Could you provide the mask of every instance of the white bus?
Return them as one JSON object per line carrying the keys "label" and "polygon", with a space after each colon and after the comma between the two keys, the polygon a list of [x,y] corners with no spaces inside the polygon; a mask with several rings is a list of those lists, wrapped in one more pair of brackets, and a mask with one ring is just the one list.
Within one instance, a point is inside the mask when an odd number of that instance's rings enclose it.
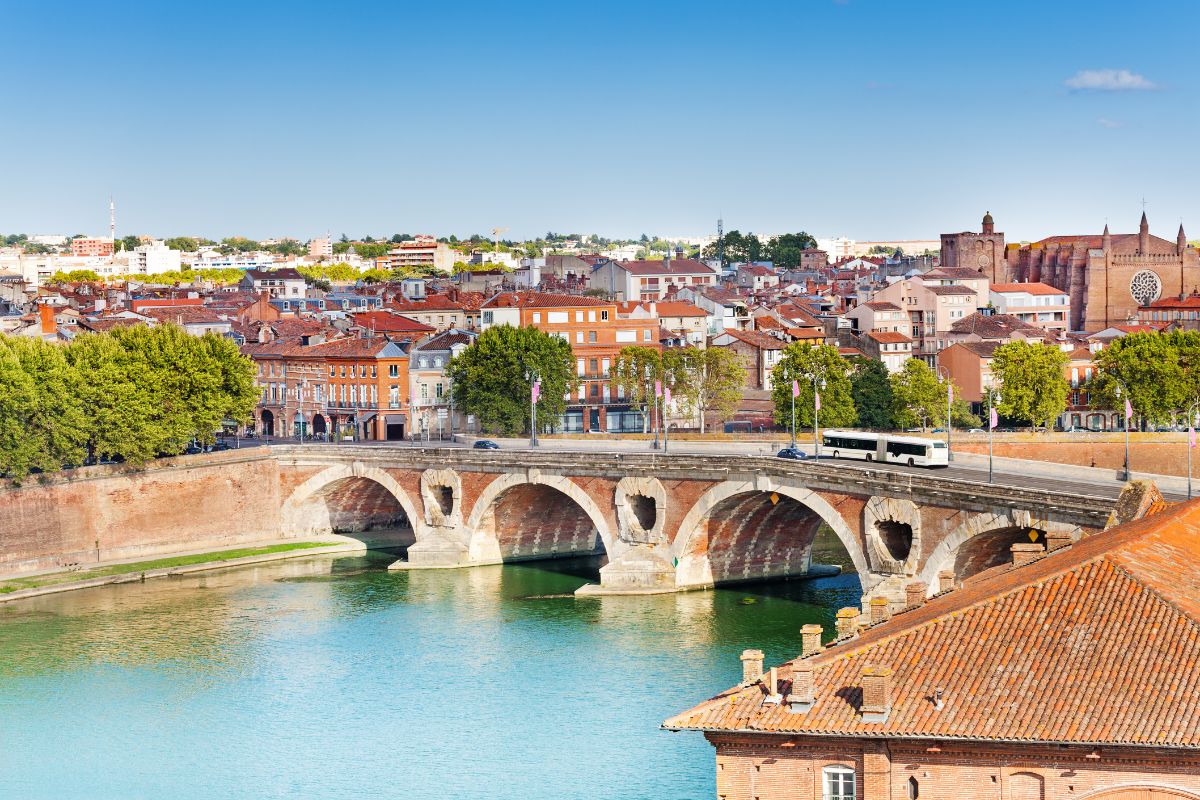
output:
{"label": "white bus", "polygon": [[946,441],[894,434],[831,430],[825,432],[822,439],[824,454],[837,458],[853,458],[875,461],[906,464],[910,466],[935,467],[948,466]]}

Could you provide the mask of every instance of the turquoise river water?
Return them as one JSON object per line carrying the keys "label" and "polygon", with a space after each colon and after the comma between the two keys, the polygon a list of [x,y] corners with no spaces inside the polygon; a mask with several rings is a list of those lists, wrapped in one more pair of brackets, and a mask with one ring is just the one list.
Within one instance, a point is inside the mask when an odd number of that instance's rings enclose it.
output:
{"label": "turquoise river water", "polygon": [[701,735],[660,731],[661,720],[737,682],[743,648],[761,647],[771,664],[796,655],[801,624],[819,622],[830,628],[836,608],[857,603],[856,575],[673,595],[575,600],[570,592],[595,576],[585,564],[546,562],[449,571],[388,572],[386,554],[312,557],[172,579],[78,591],[0,606],[0,797],[27,800],[78,798],[93,800],[268,798],[482,798],[506,800],[713,798],[713,754]]}

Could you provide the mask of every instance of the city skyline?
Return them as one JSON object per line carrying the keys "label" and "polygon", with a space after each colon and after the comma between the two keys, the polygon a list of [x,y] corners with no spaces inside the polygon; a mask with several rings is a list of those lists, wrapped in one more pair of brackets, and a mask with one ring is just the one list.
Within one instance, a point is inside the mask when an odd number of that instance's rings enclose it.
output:
{"label": "city skyline", "polygon": [[[0,141],[13,158],[0,211],[4,233],[106,233],[109,195],[118,201],[118,234],[296,236],[407,232],[463,235],[508,227],[507,238],[533,238],[551,230],[629,237],[648,234],[711,236],[719,216],[728,230],[809,233],[865,240],[934,238],[943,231],[974,230],[986,209],[1012,240],[1034,240],[1054,232],[1133,231],[1144,206],[1158,234],[1200,227],[1200,202],[1190,190],[1200,172],[1187,158],[1187,132],[1196,124],[1196,60],[1186,42],[1200,12],[1181,2],[1148,3],[1133,16],[1117,1],[1056,8],[1013,2],[989,15],[965,15],[952,3],[894,6],[867,0],[823,1],[793,6],[762,4],[730,14],[724,6],[660,4],[645,10],[618,3],[603,18],[564,8],[551,19],[526,4],[501,16],[476,3],[454,9],[363,7],[353,16],[318,16],[314,5],[264,6],[195,18],[130,6],[100,9],[74,3],[13,10],[13,29],[47,31],[54,15],[74,22],[53,28],[54,61],[42,58],[48,35],[20,37],[0,57],[0,64],[25,94],[67,104],[57,116],[12,115],[0,129]],[[395,34],[388,46],[364,47],[363,30]],[[1120,41],[1119,56],[1096,50],[1099,41]],[[138,47],[112,47],[122,37]]]}

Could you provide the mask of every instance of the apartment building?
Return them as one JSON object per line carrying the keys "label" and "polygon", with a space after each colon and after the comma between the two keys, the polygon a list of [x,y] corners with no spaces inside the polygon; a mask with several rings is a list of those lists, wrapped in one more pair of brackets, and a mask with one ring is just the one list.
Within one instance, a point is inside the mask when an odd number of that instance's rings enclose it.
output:
{"label": "apartment building", "polygon": [[439,242],[432,237],[422,236],[410,241],[402,242],[388,251],[388,259],[392,269],[416,269],[424,271],[432,270],[437,272],[448,273],[452,272],[453,264],[464,259],[463,254],[443,242]]}
{"label": "apartment building", "polygon": [[1011,315],[1030,325],[1034,325],[1050,331],[1067,331],[1070,323],[1070,299],[1067,292],[1040,282],[1009,284],[992,284],[989,294],[990,301],[997,313]]}
{"label": "apartment building", "polygon": [[681,254],[659,260],[605,261],[598,265],[589,276],[589,288],[605,292],[616,301],[656,301],[664,299],[667,295],[685,287],[716,287],[718,280],[717,271],[695,259],[684,258]]}
{"label": "apartment building", "polygon": [[72,257],[91,257],[110,256],[114,254],[114,241],[107,237],[79,237],[71,240],[70,247]]}

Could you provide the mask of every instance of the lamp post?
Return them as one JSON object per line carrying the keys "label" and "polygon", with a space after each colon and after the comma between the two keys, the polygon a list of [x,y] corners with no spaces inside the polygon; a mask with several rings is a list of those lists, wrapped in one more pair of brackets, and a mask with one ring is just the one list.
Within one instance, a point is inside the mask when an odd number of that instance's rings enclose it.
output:
{"label": "lamp post", "polygon": [[1127,389],[1124,386],[1118,379],[1112,378],[1117,385],[1115,391],[1115,395],[1119,401],[1125,395],[1124,425],[1125,433],[1125,448],[1123,469],[1121,477],[1121,480],[1128,482],[1130,478],[1129,439],[1129,430],[1132,419],[1132,411]]}
{"label": "lamp post", "polygon": [[819,458],[820,454],[819,424],[820,396],[819,392],[826,387],[826,382],[824,378],[813,375],[814,395],[814,427],[813,431],[814,443],[814,457]]}
{"label": "lamp post", "polygon": [[1189,501],[1193,498],[1192,482],[1192,458],[1191,451],[1195,446],[1195,430],[1194,426],[1197,410],[1200,409],[1200,399],[1191,405],[1187,413],[1188,440],[1187,441],[1187,478],[1188,482],[1187,497]]}
{"label": "lamp post", "polygon": [[988,433],[988,482],[992,484],[994,475],[993,464],[993,442],[994,430],[998,422],[998,415],[996,411],[996,405],[1001,402],[1001,396],[997,393],[993,393],[989,388],[988,392],[989,408]]}
{"label": "lamp post", "polygon": [[527,370],[525,376],[530,385],[531,423],[530,447],[534,448],[539,446],[537,435],[537,429],[536,408],[538,396],[540,392],[540,378],[538,374],[535,370]]}
{"label": "lamp post", "polygon": [[940,377],[944,370],[945,374],[947,389],[947,408],[946,431],[947,461],[954,461],[951,436],[952,426],[952,414],[953,386],[948,368],[944,366],[939,366],[936,371]]}

